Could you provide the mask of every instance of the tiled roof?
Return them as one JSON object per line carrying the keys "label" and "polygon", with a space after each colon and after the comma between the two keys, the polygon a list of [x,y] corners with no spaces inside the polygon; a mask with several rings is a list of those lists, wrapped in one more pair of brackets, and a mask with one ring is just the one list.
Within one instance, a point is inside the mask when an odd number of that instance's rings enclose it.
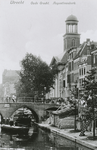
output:
{"label": "tiled roof", "polygon": [[66,63],[68,59],[68,57],[69,55],[67,51],[63,56],[61,60],[62,63],[66,64]]}
{"label": "tiled roof", "polygon": [[81,52],[82,52],[85,45],[85,41],[84,43],[80,45],[77,49],[78,51],[74,59],[74,60],[80,57]]}
{"label": "tiled roof", "polygon": [[97,46],[97,42],[93,42],[95,46]]}
{"label": "tiled roof", "polygon": [[63,53],[62,53],[57,56],[57,60],[60,62],[62,59],[65,53],[64,51]]}
{"label": "tiled roof", "polygon": [[62,59],[65,53],[65,52],[62,53],[57,56],[54,56],[51,61],[50,65],[52,65],[56,60],[57,64],[59,61],[60,63]]}

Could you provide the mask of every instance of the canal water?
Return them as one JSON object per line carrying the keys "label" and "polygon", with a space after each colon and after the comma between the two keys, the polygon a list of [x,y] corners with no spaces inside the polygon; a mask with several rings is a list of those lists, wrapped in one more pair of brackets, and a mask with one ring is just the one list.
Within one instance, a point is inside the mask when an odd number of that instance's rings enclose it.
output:
{"label": "canal water", "polygon": [[21,135],[9,133],[7,131],[7,133],[0,131],[0,150],[30,150],[89,150],[91,149],[82,146],[76,143],[64,138],[57,135],[58,134],[51,133],[47,131],[45,131],[41,129],[36,129],[38,130],[34,132],[36,133],[31,134],[33,133],[30,133],[30,131],[28,135]]}

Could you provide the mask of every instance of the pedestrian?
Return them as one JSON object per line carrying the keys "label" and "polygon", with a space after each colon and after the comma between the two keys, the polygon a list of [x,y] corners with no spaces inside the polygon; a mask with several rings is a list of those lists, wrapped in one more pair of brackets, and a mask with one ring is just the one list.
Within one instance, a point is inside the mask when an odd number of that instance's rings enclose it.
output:
{"label": "pedestrian", "polygon": [[11,97],[9,97],[9,104],[11,101]]}
{"label": "pedestrian", "polygon": [[7,104],[9,101],[9,97],[7,95],[6,100]]}
{"label": "pedestrian", "polygon": [[16,96],[14,94],[12,97],[12,101],[15,102],[16,102]]}
{"label": "pedestrian", "polygon": [[12,101],[15,102],[14,96],[13,98],[12,96]]}

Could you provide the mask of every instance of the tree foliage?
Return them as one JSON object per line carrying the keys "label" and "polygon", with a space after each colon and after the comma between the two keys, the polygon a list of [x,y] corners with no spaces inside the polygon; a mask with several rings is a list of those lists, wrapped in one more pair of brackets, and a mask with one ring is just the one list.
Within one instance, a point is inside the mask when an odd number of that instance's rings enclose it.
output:
{"label": "tree foliage", "polygon": [[84,116],[86,116],[86,120],[93,120],[93,138],[95,138],[95,120],[97,117],[97,108],[96,110],[97,106],[97,83],[95,79],[96,74],[97,72],[96,68],[94,68],[87,72],[88,75],[85,77],[84,84],[83,83],[84,88],[85,96],[84,96],[86,100],[87,104],[87,108],[84,113]]}
{"label": "tree foliage", "polygon": [[96,100],[97,90],[97,83],[95,79],[96,74],[97,72],[95,68],[94,68],[90,70],[86,73],[89,75],[85,76],[85,79],[83,83],[84,89],[84,96],[87,102],[87,104],[89,107],[96,104]]}
{"label": "tree foliage", "polygon": [[27,53],[25,57],[21,62],[21,68],[20,77],[20,81],[17,87],[18,90],[18,87],[21,87],[21,93],[25,93],[27,97],[28,96],[34,96],[36,93],[38,97],[39,96],[43,93],[45,94],[50,91],[50,88],[53,87],[55,76],[57,70],[56,67],[50,68],[46,63],[41,60],[42,59],[31,54]]}

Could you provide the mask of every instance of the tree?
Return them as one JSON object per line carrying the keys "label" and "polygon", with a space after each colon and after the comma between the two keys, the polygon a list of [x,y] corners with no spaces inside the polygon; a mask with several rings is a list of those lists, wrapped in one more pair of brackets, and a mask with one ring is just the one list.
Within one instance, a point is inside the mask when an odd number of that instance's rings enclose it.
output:
{"label": "tree", "polygon": [[39,98],[42,94],[45,94],[49,92],[51,87],[53,87],[56,71],[55,67],[51,68],[44,62],[38,57],[35,56],[31,54],[27,53],[25,57],[21,62],[21,66],[20,79],[20,86],[19,83],[17,87],[21,87],[21,91],[27,95],[25,96],[30,96],[34,97],[36,93]]}
{"label": "tree", "polygon": [[85,92],[84,97],[87,102],[88,112],[86,109],[87,113],[85,113],[86,117],[87,118],[93,120],[93,139],[95,139],[95,117],[96,119],[95,113],[95,109],[97,106],[97,101],[96,103],[97,95],[97,82],[95,80],[95,76],[97,72],[96,68],[94,68],[90,70],[86,73],[88,74],[85,78],[84,83],[83,81],[84,85],[83,83],[84,89],[84,94]]}
{"label": "tree", "polygon": [[71,101],[73,108],[74,106],[75,112],[75,118],[74,129],[76,132],[76,117],[78,114],[78,89],[76,84],[75,87],[71,92],[73,97],[72,97]]}
{"label": "tree", "polygon": [[19,80],[19,81],[15,83],[16,95],[18,97],[25,97],[26,96],[26,92],[25,94],[23,88],[23,83],[22,85],[21,80]]}

